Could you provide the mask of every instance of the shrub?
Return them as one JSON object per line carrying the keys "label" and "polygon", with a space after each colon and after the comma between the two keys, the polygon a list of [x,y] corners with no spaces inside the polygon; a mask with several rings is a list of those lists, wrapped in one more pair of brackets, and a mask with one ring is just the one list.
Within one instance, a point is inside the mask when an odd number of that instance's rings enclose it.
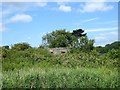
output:
{"label": "shrub", "polygon": [[14,44],[12,47],[12,49],[19,50],[24,50],[32,47],[27,43],[17,43],[19,44]]}
{"label": "shrub", "polygon": [[119,53],[120,55],[120,50],[118,49],[111,49],[113,50],[109,50],[108,54],[107,52],[108,57],[113,58],[111,59],[119,58],[120,57]]}
{"label": "shrub", "polygon": [[7,45],[2,47],[4,49],[9,49],[9,46]]}

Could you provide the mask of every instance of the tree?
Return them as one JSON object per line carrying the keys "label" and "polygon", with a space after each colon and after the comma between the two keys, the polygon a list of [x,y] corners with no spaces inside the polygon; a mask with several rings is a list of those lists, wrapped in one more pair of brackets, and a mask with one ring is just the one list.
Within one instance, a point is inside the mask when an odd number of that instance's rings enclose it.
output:
{"label": "tree", "polygon": [[43,36],[42,40],[44,41],[42,41],[45,47],[46,46],[52,48],[58,47],[62,47],[77,48],[82,49],[84,48],[85,50],[89,49],[89,51],[93,49],[94,40],[89,40],[86,35],[86,33],[84,34],[83,35],[84,31],[85,30],[79,29],[73,30],[73,32],[71,33],[67,31],[64,29],[62,30],[57,30],[47,34],[44,36]]}
{"label": "tree", "polygon": [[83,32],[84,34],[84,30],[80,29],[75,29],[77,30],[73,30],[72,35],[77,36],[75,37],[79,38],[83,36],[86,36],[86,32],[84,35]]}
{"label": "tree", "polygon": [[51,48],[60,47],[67,47],[71,46],[73,41],[75,40],[73,40],[74,38],[70,35],[72,34],[64,29],[61,30],[57,30],[50,33],[48,33],[44,36],[42,38],[42,43],[45,44],[43,45]]}
{"label": "tree", "polygon": [[95,41],[96,40],[92,39],[89,40],[86,33],[85,34],[83,29],[75,29],[77,30],[73,30],[73,32],[71,34],[75,36],[77,40],[76,39],[75,46],[76,48],[80,48],[80,49],[89,51],[93,50],[94,46],[93,45]]}
{"label": "tree", "polygon": [[86,35],[85,37],[81,37],[80,40],[79,46],[81,50],[82,49],[84,51],[89,51],[93,50],[94,46],[93,45],[95,41],[94,39],[90,39],[90,41]]}
{"label": "tree", "polygon": [[100,46],[96,46],[95,48],[97,52],[102,53],[104,52],[104,47]]}
{"label": "tree", "polygon": [[120,41],[116,41],[110,44],[106,44],[103,48],[102,46],[98,46],[97,45],[96,50],[101,53],[106,53],[112,50],[113,49],[120,49]]}
{"label": "tree", "polygon": [[83,32],[84,34],[84,30],[80,29],[75,29],[77,30],[73,30],[73,32],[71,34],[76,37],[76,40],[74,48],[75,47],[79,47],[80,43],[79,45],[80,42],[80,38],[82,37],[85,37],[86,36],[86,32],[84,35]]}
{"label": "tree", "polygon": [[14,44],[12,47],[12,49],[19,50],[24,50],[32,47],[27,43],[16,43],[18,44]]}
{"label": "tree", "polygon": [[9,46],[7,44],[6,46],[2,46],[3,49],[9,49]]}

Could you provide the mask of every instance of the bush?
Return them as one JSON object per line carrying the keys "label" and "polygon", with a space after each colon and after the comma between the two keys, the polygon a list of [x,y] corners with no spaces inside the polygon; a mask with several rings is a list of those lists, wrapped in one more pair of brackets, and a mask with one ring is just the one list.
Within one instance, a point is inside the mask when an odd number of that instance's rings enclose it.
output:
{"label": "bush", "polygon": [[3,46],[2,49],[9,49],[9,46],[7,45],[5,46]]}
{"label": "bush", "polygon": [[5,58],[9,56],[10,50],[3,48],[2,49],[2,54],[1,52],[2,58]]}
{"label": "bush", "polygon": [[24,50],[32,47],[27,43],[17,43],[19,44],[14,44],[12,47],[12,49],[17,50]]}
{"label": "bush", "polygon": [[102,56],[99,56],[98,52],[95,50],[90,51],[92,52],[83,52],[79,50],[81,49],[73,49],[73,52],[69,53],[66,53],[58,55],[51,54],[47,49],[43,48],[29,48],[27,49],[22,50],[12,49],[3,49],[3,55],[6,57],[2,58],[3,82],[3,88],[81,88],[95,88],[112,88],[119,87],[118,80],[118,73],[116,69],[117,68],[119,67],[118,61],[118,57],[119,51],[117,50],[112,50],[108,53]]}
{"label": "bush", "polygon": [[5,71],[14,70],[20,69],[24,67],[29,67],[35,65],[33,64],[38,64],[43,61],[46,61],[47,62],[52,56],[51,52],[50,54],[46,49],[38,48],[40,49],[34,48],[28,48],[28,49],[17,51],[16,49],[12,49],[8,50],[4,49],[2,51],[2,58],[3,56],[2,60],[2,64],[3,68],[1,68]]}
{"label": "bush", "polygon": [[107,56],[111,58],[111,59],[120,58],[120,50],[118,49],[111,49],[113,50],[109,50],[109,53],[108,51]]}

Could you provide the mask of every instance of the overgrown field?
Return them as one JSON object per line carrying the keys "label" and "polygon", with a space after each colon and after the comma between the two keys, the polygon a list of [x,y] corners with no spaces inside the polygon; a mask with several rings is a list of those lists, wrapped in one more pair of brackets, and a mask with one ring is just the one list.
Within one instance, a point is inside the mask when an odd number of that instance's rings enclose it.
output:
{"label": "overgrown field", "polygon": [[2,71],[3,75],[2,76],[3,88],[119,88],[120,84],[119,83],[119,73],[118,69],[119,65],[118,60],[118,51],[114,50],[105,54],[101,56],[94,50],[88,53],[84,52],[72,52],[64,54],[56,55],[54,55],[50,53],[45,49],[39,48],[31,48],[21,51],[14,50],[8,49],[10,50],[3,50],[2,52],[4,56],[2,60]]}
{"label": "overgrown field", "polygon": [[12,71],[4,72],[3,81],[3,87],[11,88],[15,87],[14,88],[33,88],[64,88],[62,87],[67,88],[96,88],[113,88],[118,87],[118,71],[117,73],[116,69],[110,70],[111,69],[101,68],[98,69],[94,68],[78,68],[74,69],[66,68],[60,67],[62,68],[44,68],[36,67],[32,67],[28,69],[24,69],[16,71]]}

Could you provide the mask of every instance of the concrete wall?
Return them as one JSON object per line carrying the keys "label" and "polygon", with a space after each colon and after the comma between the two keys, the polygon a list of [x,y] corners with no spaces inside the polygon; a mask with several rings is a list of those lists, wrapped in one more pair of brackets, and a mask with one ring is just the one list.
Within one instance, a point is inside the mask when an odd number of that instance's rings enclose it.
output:
{"label": "concrete wall", "polygon": [[49,48],[49,51],[54,54],[57,54],[66,53],[70,50],[69,49],[65,48]]}

